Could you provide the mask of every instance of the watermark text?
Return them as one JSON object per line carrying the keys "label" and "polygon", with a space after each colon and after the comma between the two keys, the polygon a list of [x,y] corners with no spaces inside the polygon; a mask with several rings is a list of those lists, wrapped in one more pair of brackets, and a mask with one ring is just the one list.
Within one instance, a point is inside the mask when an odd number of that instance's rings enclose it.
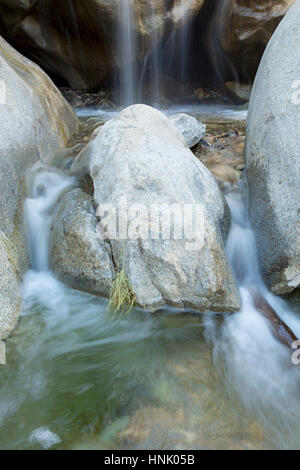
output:
{"label": "watermark text", "polygon": [[120,240],[158,240],[162,241],[167,240],[179,240],[184,241],[186,250],[202,250],[204,243],[204,222],[205,218],[203,205],[199,203],[189,204],[185,203],[163,204],[151,204],[149,205],[137,204],[128,205],[127,198],[123,196],[117,205],[109,204],[102,204],[98,206],[97,215],[100,219],[97,229],[97,234],[100,239]]}

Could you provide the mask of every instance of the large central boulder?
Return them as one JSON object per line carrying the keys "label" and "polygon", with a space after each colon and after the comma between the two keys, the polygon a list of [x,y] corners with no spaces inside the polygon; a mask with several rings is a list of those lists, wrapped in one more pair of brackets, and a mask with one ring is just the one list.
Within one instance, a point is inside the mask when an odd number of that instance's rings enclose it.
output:
{"label": "large central boulder", "polygon": [[300,0],[298,0],[282,21],[269,43],[257,74],[252,94],[248,117],[246,151],[247,175],[250,188],[250,215],[257,237],[259,256],[264,277],[272,291],[279,294],[288,293],[300,286],[300,120],[300,56],[299,52],[300,36]]}
{"label": "large central boulder", "polygon": [[67,145],[71,136],[79,130],[79,122],[73,111],[53,84],[40,68],[19,54],[0,37],[0,339],[6,337],[16,323],[21,302],[19,286],[22,275],[28,268],[28,257],[23,216],[23,204],[27,194],[25,180],[26,170],[39,160],[48,162]]}
{"label": "large central boulder", "polygon": [[[100,221],[96,230],[95,223],[95,214],[87,197],[77,192],[60,209],[54,225],[52,246],[53,268],[62,279],[77,287],[79,277],[90,276],[92,288],[88,287],[88,282],[80,284],[94,293],[100,281],[99,295],[104,293],[103,283],[124,269],[137,298],[137,305],[152,310],[169,305],[180,308],[187,307],[202,311],[207,310],[231,312],[239,309],[239,295],[224,250],[224,242],[230,222],[228,207],[213,176],[188,148],[183,136],[166,116],[157,110],[144,105],[136,105],[128,108],[96,131],[94,138],[73,163],[73,171],[80,179],[87,175],[92,178],[94,189],[93,200]],[[154,206],[157,210],[174,209],[175,204],[179,212],[186,206],[195,214],[198,207],[202,208],[200,223],[204,230],[204,235],[199,244],[191,244],[199,236],[190,236],[182,232],[178,236],[179,218],[169,219],[171,229],[169,234],[162,231],[152,211]],[[126,218],[121,233],[113,234],[111,230],[106,234],[107,222],[106,209],[108,203],[110,216],[114,208]],[[73,255],[71,268],[68,254],[74,245],[74,239],[78,248],[78,242],[86,247],[79,258],[75,268]],[[154,221],[154,232],[149,235],[149,221],[152,230]],[[109,258],[113,273],[107,267]],[[91,257],[91,251],[96,248],[95,256]],[[79,227],[85,219],[85,229]],[[75,197],[78,202],[74,208]],[[161,224],[168,221],[163,218]]]}

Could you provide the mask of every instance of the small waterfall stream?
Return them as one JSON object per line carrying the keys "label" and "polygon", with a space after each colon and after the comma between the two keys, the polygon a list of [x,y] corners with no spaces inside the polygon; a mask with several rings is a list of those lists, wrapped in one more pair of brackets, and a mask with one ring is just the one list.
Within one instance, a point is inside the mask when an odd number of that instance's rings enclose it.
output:
{"label": "small waterfall stream", "polygon": [[125,106],[132,104],[136,102],[137,79],[136,62],[137,52],[136,35],[134,30],[135,18],[131,0],[125,0],[120,3],[119,12],[119,18],[118,42],[120,61],[120,101]]}
{"label": "small waterfall stream", "polygon": [[177,18],[169,18],[169,13],[165,10],[165,16],[173,22],[173,30],[167,34],[167,38],[162,39],[164,35],[160,30],[161,26],[157,19],[157,2],[153,0],[148,0],[148,22],[144,27],[148,29],[145,40],[148,44],[143,60],[139,60],[139,46],[137,30],[137,20],[132,0],[122,0],[119,9],[119,26],[117,30],[117,39],[120,70],[118,79],[120,92],[119,100],[123,107],[140,102],[148,102],[158,104],[163,94],[161,85],[162,75],[167,76],[171,67],[174,62],[178,63],[178,80],[182,83],[187,79],[188,57],[190,38],[188,23],[191,16],[191,11],[185,0],[179,0],[177,7],[181,21],[176,24]]}
{"label": "small waterfall stream", "polygon": [[32,197],[27,199],[25,203],[25,217],[27,221],[28,228],[29,250],[31,265],[34,271],[47,271],[49,268],[49,251],[50,235],[51,213],[61,194],[69,188],[74,182],[74,178],[68,178],[53,169],[38,165],[32,169]]}
{"label": "small waterfall stream", "polygon": [[[300,386],[299,368],[292,363],[292,355],[294,351],[291,347],[292,341],[297,339],[292,334],[300,335],[300,321],[299,310],[291,308],[287,303],[267,290],[260,273],[255,237],[248,215],[247,206],[244,200],[246,190],[244,182],[242,192],[228,194],[226,198],[231,211],[232,224],[227,243],[227,253],[239,287],[242,300],[242,310],[235,315],[228,316],[220,329],[213,318],[208,318],[206,334],[214,345],[214,362],[225,374],[225,380],[229,393],[236,392],[249,414],[256,412],[271,432],[270,433],[281,448],[293,446],[298,447],[299,432],[298,425],[299,416],[298,405]],[[286,324],[280,323],[280,329],[274,328],[278,315]],[[263,310],[257,309],[257,298],[263,299]],[[265,317],[265,309],[273,315]]]}

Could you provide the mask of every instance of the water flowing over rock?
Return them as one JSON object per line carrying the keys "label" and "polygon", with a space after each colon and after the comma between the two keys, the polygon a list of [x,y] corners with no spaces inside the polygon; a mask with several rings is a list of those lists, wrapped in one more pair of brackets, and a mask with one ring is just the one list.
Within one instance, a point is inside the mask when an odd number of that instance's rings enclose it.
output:
{"label": "water flowing over rock", "polygon": [[[187,0],[87,0],[56,0],[54,9],[52,0],[0,0],[0,33],[15,47],[40,65],[60,83],[74,88],[95,90],[102,85],[117,88],[116,98],[124,106],[139,102],[157,102],[164,88],[162,76],[170,74],[176,77],[179,82],[187,84],[190,77],[188,71],[197,61],[197,53],[204,54],[204,49],[208,48],[209,60],[220,79],[248,81],[253,79],[265,47],[278,24],[295,0]],[[201,66],[197,73],[201,80]]]}
{"label": "water flowing over rock", "polygon": [[[0,333],[5,335],[15,321],[20,304],[18,287],[14,279],[17,272],[19,280],[21,275],[28,267],[28,260],[23,219],[23,204],[26,194],[25,173],[38,159],[49,160],[65,146],[72,133],[78,131],[79,123],[75,115],[56,88],[40,68],[19,54],[0,37],[0,190],[0,230],[3,235],[0,239],[1,252],[6,253],[7,260],[0,263],[2,293],[0,297],[0,319],[4,315],[7,308],[3,304],[10,305],[11,313],[6,317],[12,319],[11,325],[6,327],[2,330],[0,325]],[[8,302],[6,296],[10,296],[8,289],[12,289],[15,301]],[[14,278],[10,282],[6,282],[9,271]],[[12,268],[6,267],[8,262]]]}
{"label": "water flowing over rock", "polygon": [[250,188],[250,215],[257,237],[259,256],[264,277],[273,292],[281,294],[290,292],[300,286],[300,179],[299,140],[300,118],[300,58],[299,54],[300,32],[299,26],[300,18],[300,4],[298,0],[278,27],[267,48],[259,69],[255,82],[250,103],[247,131],[246,153],[247,175]]}
{"label": "water flowing over rock", "polygon": [[[212,174],[199,162],[186,145],[183,137],[169,119],[156,109],[143,105],[135,105],[126,109],[97,131],[94,138],[75,160],[72,169],[75,174],[82,178],[84,174],[90,174],[94,184],[94,199],[100,218],[98,234],[105,234],[106,218],[98,211],[108,204],[117,210],[121,204],[128,208],[125,236],[113,236],[111,230],[107,236],[107,244],[116,274],[124,268],[136,295],[138,305],[151,310],[167,305],[178,307],[188,307],[203,311],[207,309],[229,312],[238,310],[240,304],[236,286],[224,252],[224,244],[229,224],[229,213],[227,205]],[[152,209],[154,204],[162,210],[164,204],[173,210],[176,203],[181,208],[185,205],[190,205],[195,212],[199,204],[203,209],[201,223],[204,223],[204,243],[202,247],[189,245],[192,239],[181,232],[181,237],[174,234],[178,226],[175,219],[170,224],[171,228],[170,237],[157,238],[155,230],[149,235],[149,221],[155,219]],[[56,254],[61,248],[61,240],[58,236],[55,248]],[[84,250],[79,262],[84,267]],[[106,265],[97,273],[102,278]],[[157,226],[157,233],[163,235]]]}
{"label": "water flowing over rock", "polygon": [[[204,0],[177,0],[173,2],[165,2],[165,0],[91,0],[83,2],[82,0],[56,0],[54,9],[52,0],[30,0],[26,2],[0,0],[0,31],[12,44],[53,74],[62,79],[72,87],[93,89],[100,85],[115,72],[118,67],[122,67],[124,60],[139,60],[153,44],[165,35],[169,36],[171,32],[185,21],[187,16],[194,15],[200,10]],[[126,63],[127,72],[134,65]],[[132,13],[126,6],[131,6]]]}

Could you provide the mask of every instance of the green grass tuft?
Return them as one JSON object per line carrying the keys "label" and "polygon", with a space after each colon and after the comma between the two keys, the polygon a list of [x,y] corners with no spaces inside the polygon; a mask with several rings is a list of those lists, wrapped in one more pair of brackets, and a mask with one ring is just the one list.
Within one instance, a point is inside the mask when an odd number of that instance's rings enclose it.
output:
{"label": "green grass tuft", "polygon": [[136,296],[133,289],[131,284],[125,272],[124,267],[116,276],[112,284],[110,292],[110,298],[108,308],[113,315],[114,316],[118,314],[126,314],[130,312],[134,305],[136,301]]}

